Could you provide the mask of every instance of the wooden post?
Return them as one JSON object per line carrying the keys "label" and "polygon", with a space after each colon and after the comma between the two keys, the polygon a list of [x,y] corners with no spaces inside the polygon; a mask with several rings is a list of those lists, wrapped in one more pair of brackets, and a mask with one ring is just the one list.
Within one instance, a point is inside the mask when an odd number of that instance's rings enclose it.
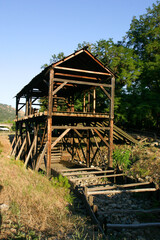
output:
{"label": "wooden post", "polygon": [[29,99],[28,94],[27,92],[26,101],[26,108],[25,115],[28,116],[29,114]]}
{"label": "wooden post", "polygon": [[109,137],[109,141],[108,156],[108,167],[111,168],[113,167],[113,161],[112,157],[113,147],[113,128],[114,112],[114,95],[115,83],[115,79],[113,76],[111,81],[112,81],[111,93],[110,108],[110,124]]}
{"label": "wooden post", "polygon": [[50,73],[49,86],[49,93],[48,110],[48,143],[47,160],[47,177],[50,177],[51,173],[51,149],[52,133],[52,112],[53,98],[53,94],[52,96],[53,90],[53,86],[54,70],[52,69],[50,69]]}
{"label": "wooden post", "polygon": [[53,102],[53,111],[56,112],[57,112],[57,95],[54,95]]}
{"label": "wooden post", "polygon": [[84,92],[83,99],[83,112],[86,112],[86,97]]}
{"label": "wooden post", "polygon": [[94,87],[93,92],[93,113],[95,113],[96,107],[96,89]]}
{"label": "wooden post", "polygon": [[[16,120],[19,120],[18,119],[18,106],[19,100],[17,96],[16,97]],[[16,126],[15,139],[15,145],[18,139],[18,122],[16,121]]]}
{"label": "wooden post", "polygon": [[90,92],[88,92],[88,112],[90,112]]}
{"label": "wooden post", "polygon": [[71,112],[74,112],[74,93],[72,93],[71,98]]}
{"label": "wooden post", "polygon": [[87,162],[87,167],[90,167],[90,130],[87,130],[87,152],[86,156]]}

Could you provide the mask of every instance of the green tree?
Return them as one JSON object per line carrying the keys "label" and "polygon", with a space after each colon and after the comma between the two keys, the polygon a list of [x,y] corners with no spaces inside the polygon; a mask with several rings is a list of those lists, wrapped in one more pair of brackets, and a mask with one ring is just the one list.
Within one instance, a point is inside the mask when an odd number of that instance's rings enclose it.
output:
{"label": "green tree", "polygon": [[138,56],[137,61],[141,61],[141,67],[142,71],[138,79],[135,84],[133,84],[130,90],[133,96],[136,96],[137,100],[137,107],[135,110],[137,116],[141,122],[141,126],[146,128],[150,127],[155,127],[159,128],[160,118],[160,57],[160,2],[157,0],[157,4],[153,4],[152,8],[148,8],[146,14],[141,15],[138,20],[135,16],[133,19],[126,37],[126,46],[133,50],[136,54]]}

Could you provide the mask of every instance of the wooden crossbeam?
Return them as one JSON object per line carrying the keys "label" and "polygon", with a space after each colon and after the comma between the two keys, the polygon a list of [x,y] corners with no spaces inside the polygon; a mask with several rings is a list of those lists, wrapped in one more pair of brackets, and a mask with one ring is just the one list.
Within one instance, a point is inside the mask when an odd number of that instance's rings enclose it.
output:
{"label": "wooden crossbeam", "polygon": [[146,188],[144,189],[137,189],[121,190],[112,190],[100,191],[96,191],[88,192],[88,195],[94,195],[109,194],[113,194],[126,193],[130,193],[145,192],[153,192],[158,190],[155,188]]}
{"label": "wooden crossbeam", "polygon": [[106,186],[94,187],[88,188],[88,191],[92,192],[93,191],[110,190],[109,189],[125,188],[134,187],[146,185],[150,184],[150,182],[146,182],[142,183],[138,183],[128,184],[118,185],[114,184],[113,186]]}
{"label": "wooden crossbeam", "polygon": [[51,150],[64,136],[72,129],[69,128],[67,129],[55,140],[51,146]]}
{"label": "wooden crossbeam", "polygon": [[106,175],[100,176],[96,176],[82,177],[71,179],[70,180],[74,182],[74,181],[83,180],[98,179],[103,178],[107,178],[118,177],[126,175],[124,174],[114,174],[110,175]]}
{"label": "wooden crossbeam", "polygon": [[79,171],[84,171],[91,170],[95,169],[100,170],[100,169],[96,167],[92,167],[90,168],[80,168],[66,169],[62,169],[61,172],[66,172]]}
{"label": "wooden crossbeam", "polygon": [[53,96],[62,88],[67,84],[67,80],[66,82],[64,82],[54,90],[52,94]]}
{"label": "wooden crossbeam", "polygon": [[112,170],[98,171],[99,170],[95,171],[85,172],[87,171],[83,172],[79,172],[69,173],[63,173],[63,176],[69,176],[84,175],[95,174],[110,173],[115,171]]}
{"label": "wooden crossbeam", "polygon": [[103,86],[100,86],[100,87],[107,96],[110,100],[111,99],[111,95],[107,92]]}
{"label": "wooden crossbeam", "polygon": [[48,143],[47,141],[42,152],[38,160],[37,161],[35,169],[35,171],[38,171],[43,158],[44,158],[44,156],[47,150],[48,144]]}
{"label": "wooden crossbeam", "polygon": [[26,136],[23,142],[19,152],[16,158],[17,159],[15,160],[20,159],[21,155],[26,143]]}
{"label": "wooden crossbeam", "polygon": [[[82,81],[78,81],[67,79],[68,84],[69,83],[72,83],[82,85],[94,86],[98,86],[101,87],[99,86],[110,87],[111,89],[112,85],[110,84],[101,83],[97,83]],[[66,82],[66,79],[56,78],[54,78],[54,81],[59,82]]]}
{"label": "wooden crossbeam", "polygon": [[55,69],[63,70],[77,72],[91,74],[100,75],[107,76],[111,76],[111,74],[102,72],[91,71],[79,69],[72,68],[68,68],[64,67],[56,66]]}
{"label": "wooden crossbeam", "polygon": [[34,138],[34,139],[31,146],[28,154],[24,164],[24,167],[26,167],[28,163],[29,159],[31,155],[36,142],[36,138]]}
{"label": "wooden crossbeam", "polygon": [[12,153],[11,152],[11,156],[15,154],[17,147],[21,139],[21,137],[19,136],[16,144],[15,145],[15,146]]}
{"label": "wooden crossbeam", "polygon": [[152,222],[150,223],[146,223],[130,224],[107,224],[106,227],[109,228],[119,229],[126,228],[134,229],[141,228],[156,227],[160,227],[160,222]]}
{"label": "wooden crossbeam", "polygon": [[96,128],[92,129],[95,131],[100,138],[106,145],[108,147],[110,147],[108,143],[104,138],[99,132]]}

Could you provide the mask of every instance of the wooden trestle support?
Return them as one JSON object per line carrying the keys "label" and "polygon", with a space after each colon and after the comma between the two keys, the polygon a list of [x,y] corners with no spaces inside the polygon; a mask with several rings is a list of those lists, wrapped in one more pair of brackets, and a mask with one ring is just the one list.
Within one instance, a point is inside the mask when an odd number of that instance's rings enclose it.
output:
{"label": "wooden trestle support", "polygon": [[[16,128],[15,141],[13,145],[12,155],[17,159],[23,160],[26,167],[29,165],[37,171],[41,168],[46,171],[48,178],[51,174],[51,169],[54,163],[60,160],[64,149],[69,152],[72,160],[78,158],[80,162],[84,162],[88,168],[98,156],[103,162],[105,160],[100,147],[106,146],[108,150],[108,156],[105,161],[106,167],[112,168],[113,134],[114,106],[114,98],[115,78],[114,73],[93,56],[85,47],[60,61],[51,65],[45,69],[38,75],[16,95]],[[101,113],[97,113],[97,108],[100,109],[100,103],[96,96],[96,91],[101,91],[106,97],[104,101],[107,104],[108,112],[103,113],[103,108]],[[41,112],[33,107],[37,106],[40,107],[42,104],[42,99],[46,99],[46,111]],[[18,114],[21,109],[25,109],[25,116],[21,118],[18,117]],[[58,143],[61,146],[59,151],[57,147]],[[54,156],[52,156],[53,149],[55,149]],[[79,101],[77,106],[77,100]]]}

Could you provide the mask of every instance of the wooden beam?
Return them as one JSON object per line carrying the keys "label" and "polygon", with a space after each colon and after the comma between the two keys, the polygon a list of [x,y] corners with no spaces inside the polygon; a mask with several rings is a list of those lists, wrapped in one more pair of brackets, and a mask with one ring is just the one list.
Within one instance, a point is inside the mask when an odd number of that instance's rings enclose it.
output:
{"label": "wooden beam", "polygon": [[112,157],[113,151],[113,128],[114,112],[114,95],[115,83],[115,79],[113,76],[112,81],[111,94],[110,109],[110,125],[109,138],[109,142],[108,157],[108,167],[111,168],[113,167],[113,161]]}
{"label": "wooden beam", "polygon": [[129,224],[107,224],[106,226],[107,228],[122,229],[126,228],[129,229],[127,228],[132,229],[144,228],[155,227],[160,227],[160,222],[151,222],[149,223],[145,223]]}
{"label": "wooden beam", "polygon": [[111,99],[111,95],[107,92],[103,86],[100,86],[100,87],[107,96],[110,100]]}
{"label": "wooden beam", "polygon": [[86,163],[87,167],[90,167],[90,130],[87,130],[87,144],[86,157],[87,162]]}
{"label": "wooden beam", "polygon": [[67,80],[66,82],[64,82],[54,90],[52,94],[53,96],[62,88],[67,84]]}
{"label": "wooden beam", "polygon": [[26,136],[25,138],[19,152],[16,158],[17,159],[15,160],[20,159],[21,155],[26,143]]}
{"label": "wooden beam", "polygon": [[[81,170],[81,172],[75,172],[73,173],[74,172],[68,173],[64,173],[61,175],[66,176],[71,176],[82,175],[97,174],[110,173],[113,172],[111,173],[115,172],[112,170],[108,170],[102,171],[98,170],[96,171],[82,172],[84,170]],[[97,188],[98,190],[98,187]]]}
{"label": "wooden beam", "polygon": [[110,190],[100,191],[96,191],[88,192],[88,195],[96,195],[100,194],[98,195],[105,194],[114,194],[129,193],[136,193],[140,192],[138,193],[143,192],[143,193],[146,192],[154,192],[158,190],[155,188],[146,188],[144,189],[137,189],[121,190]]}
{"label": "wooden beam", "polygon": [[95,127],[94,129],[93,129],[104,143],[105,143],[107,147],[111,147],[110,146],[106,140],[104,138]]}
{"label": "wooden beam", "polygon": [[56,65],[55,69],[63,70],[77,72],[91,74],[98,75],[107,76],[111,76],[111,74],[107,73],[92,71],[85,70],[81,69],[69,68],[57,66]]}
{"label": "wooden beam", "polygon": [[47,132],[48,136],[48,145],[47,162],[47,177],[50,177],[51,173],[51,144],[52,138],[51,140],[52,136],[52,115],[53,99],[53,86],[54,70],[52,69],[50,69],[49,82],[49,92],[48,97],[49,95],[48,106],[48,134]]}
{"label": "wooden beam", "polygon": [[11,156],[14,155],[15,155],[17,147],[20,141],[21,137],[19,136],[14,148],[12,154],[11,152]]}
{"label": "wooden beam", "polygon": [[40,167],[41,162],[44,157],[44,156],[47,151],[48,143],[47,141],[42,152],[40,156],[37,161],[35,169],[35,171],[38,171]]}
{"label": "wooden beam", "polygon": [[55,140],[51,146],[51,150],[64,136],[72,129],[69,128],[67,129]]}
{"label": "wooden beam", "polygon": [[27,165],[32,152],[35,145],[35,143],[36,139],[34,137],[34,139],[31,146],[28,154],[24,164],[24,167],[28,166]]}
{"label": "wooden beam", "polygon": [[[100,86],[98,87],[102,86],[111,88],[113,86],[110,84],[100,83],[96,83],[83,81],[79,81],[67,79],[68,84],[69,83],[72,83],[81,85],[96,86]],[[54,81],[59,82],[66,82],[66,79],[56,78],[54,78]]]}
{"label": "wooden beam", "polygon": [[94,88],[93,91],[93,112],[95,115],[96,109],[96,88]]}
{"label": "wooden beam", "polygon": [[67,129],[67,128],[79,130],[86,130],[90,129],[97,130],[102,129],[109,130],[109,127],[102,127],[88,126],[73,126],[67,125],[69,126],[52,126],[52,129]]}
{"label": "wooden beam", "polygon": [[107,178],[120,177],[126,175],[124,174],[113,174],[109,175],[97,176],[81,177],[72,179],[69,180],[71,181],[86,180],[94,179]]}

